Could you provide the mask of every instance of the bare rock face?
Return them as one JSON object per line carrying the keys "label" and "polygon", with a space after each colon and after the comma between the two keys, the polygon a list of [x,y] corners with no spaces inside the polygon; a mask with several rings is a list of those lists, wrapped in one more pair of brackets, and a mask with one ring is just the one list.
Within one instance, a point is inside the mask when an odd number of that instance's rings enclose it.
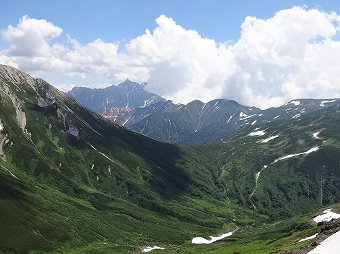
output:
{"label": "bare rock face", "polygon": [[41,98],[43,97],[38,97],[37,101],[37,105],[42,108],[47,108],[51,106],[55,103],[55,100],[47,99]]}
{"label": "bare rock face", "polygon": [[123,123],[127,121],[131,116],[131,112],[134,110],[130,108],[122,108],[112,107],[114,108],[105,109],[104,114],[103,112],[103,117],[111,120],[115,122],[119,119],[119,123]]}
{"label": "bare rock face", "polygon": [[75,137],[78,137],[79,135],[79,131],[76,125],[74,120],[68,113],[63,110],[59,108],[57,111],[58,116],[61,120],[63,123],[65,130],[66,133],[71,135]]}
{"label": "bare rock face", "polygon": [[[4,95],[12,104],[14,108],[16,113],[16,118],[19,126],[25,133],[26,121],[26,115],[24,111],[23,110],[22,105],[20,100],[11,90],[9,86],[5,83],[0,81],[0,93]],[[1,67],[0,69],[1,71]]]}
{"label": "bare rock face", "polygon": [[38,92],[37,95],[37,105],[41,108],[47,108],[51,106],[56,103],[56,99],[52,92],[51,92],[49,84],[45,81],[41,79],[37,78],[39,79],[36,79],[36,84],[39,90],[40,94]]}
{"label": "bare rock face", "polygon": [[1,158],[5,159],[5,155],[3,149],[4,145],[9,141],[7,138],[7,134],[4,133],[4,126],[0,118],[0,158]]}

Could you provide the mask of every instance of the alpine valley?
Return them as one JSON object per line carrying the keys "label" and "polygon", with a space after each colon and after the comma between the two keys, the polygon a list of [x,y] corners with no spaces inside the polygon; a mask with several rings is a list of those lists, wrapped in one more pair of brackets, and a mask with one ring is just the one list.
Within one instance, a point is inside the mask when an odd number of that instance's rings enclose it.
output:
{"label": "alpine valley", "polygon": [[323,213],[340,214],[340,99],[297,99],[279,107],[265,110],[241,105],[232,100],[214,100],[207,103],[196,101],[183,105],[175,104],[145,90],[143,86],[128,80],[117,86],[101,89],[75,88],[66,95],[41,79],[32,77],[10,66],[0,65],[0,253],[141,253],[151,251],[157,253],[306,253],[340,228],[340,218],[325,223],[312,219]]}

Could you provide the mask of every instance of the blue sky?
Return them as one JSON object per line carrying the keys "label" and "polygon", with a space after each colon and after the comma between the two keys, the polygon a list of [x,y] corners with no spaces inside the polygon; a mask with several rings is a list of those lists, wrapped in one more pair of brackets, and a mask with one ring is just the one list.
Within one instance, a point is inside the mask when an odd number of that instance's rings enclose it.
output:
{"label": "blue sky", "polygon": [[206,101],[217,98],[233,99],[247,105],[257,106],[263,108],[279,105],[296,98],[321,98],[340,97],[340,3],[336,1],[275,1],[264,0],[260,1],[180,0],[122,0],[116,1],[102,0],[90,1],[70,0],[66,1],[28,0],[13,0],[2,2],[0,10],[0,63],[14,66],[34,76],[43,78],[64,92],[75,86],[102,87],[120,83],[128,78],[134,81],[148,83],[145,89],[177,102],[185,103],[195,99]]}
{"label": "blue sky", "polygon": [[92,0],[88,1],[80,0],[61,0],[57,1],[35,0],[30,1],[16,0],[2,2],[0,10],[0,29],[4,29],[10,24],[15,25],[22,16],[27,15],[32,18],[46,19],[54,24],[63,28],[65,33],[71,35],[84,43],[100,38],[106,41],[122,41],[131,39],[143,33],[147,28],[151,29],[155,27],[155,19],[162,14],[171,17],[179,24],[187,29],[193,29],[197,31],[204,37],[212,38],[219,42],[239,39],[240,26],[246,16],[252,16],[265,19],[271,17],[276,12],[296,5],[313,7],[317,6],[321,9],[327,11],[340,11],[340,5],[339,1],[296,1],[286,0],[282,1],[264,0],[257,1],[247,0],[230,1],[220,0],[117,0]]}

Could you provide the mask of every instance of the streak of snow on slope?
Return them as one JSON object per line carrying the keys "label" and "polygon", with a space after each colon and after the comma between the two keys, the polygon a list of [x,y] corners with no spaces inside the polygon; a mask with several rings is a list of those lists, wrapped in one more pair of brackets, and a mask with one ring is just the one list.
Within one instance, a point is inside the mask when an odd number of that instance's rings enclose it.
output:
{"label": "streak of snow on slope", "polygon": [[152,246],[154,247],[145,247],[142,251],[145,253],[150,252],[154,250],[164,250],[165,248],[157,246]]}
{"label": "streak of snow on slope", "polygon": [[258,120],[254,120],[251,124],[252,125],[254,125],[257,121]]}
{"label": "streak of snow on slope", "polygon": [[338,231],[338,232],[325,239],[321,244],[311,251],[307,253],[309,254],[331,254],[340,253],[340,243],[339,245],[340,239],[340,231]]}
{"label": "streak of snow on slope", "polygon": [[1,119],[0,121],[0,133],[4,128],[2,122],[1,124]]}
{"label": "streak of snow on slope", "polygon": [[259,131],[255,131],[248,134],[248,136],[262,136],[266,134],[265,131],[261,130],[257,130]]}
{"label": "streak of snow on slope", "polygon": [[234,114],[230,116],[227,122],[228,124],[232,118],[233,118],[235,114]]}
{"label": "streak of snow on slope", "polygon": [[212,239],[208,240],[202,237],[196,237],[192,239],[192,243],[195,244],[210,244],[223,239],[230,236],[235,232],[233,231],[231,232],[229,232],[216,237],[210,236],[210,238]]}
{"label": "streak of snow on slope", "polygon": [[124,122],[122,125],[122,126],[126,126],[124,125],[130,120],[131,116],[129,116]]}
{"label": "streak of snow on slope", "polygon": [[340,214],[339,214],[332,212],[332,208],[328,209],[322,212],[324,213],[314,218],[313,217],[313,221],[317,223],[322,222],[327,222],[333,220],[331,219],[336,219],[340,218]]}
{"label": "streak of snow on slope", "polygon": [[293,116],[292,119],[293,119],[297,118],[301,116],[301,114],[297,114]]}
{"label": "streak of snow on slope", "polygon": [[[287,156],[279,157],[279,158],[274,160],[273,162],[268,165],[270,165],[277,163],[279,161],[290,158],[311,153],[316,151],[320,148],[318,147],[314,147],[308,150],[308,151],[295,154],[285,155]],[[257,189],[259,181],[260,175],[264,169],[265,169],[269,166],[267,165],[264,165],[261,170],[256,173],[255,176],[255,186],[252,192],[249,197],[252,198],[252,197],[255,193]],[[255,209],[255,205],[253,203],[253,205]]]}
{"label": "streak of snow on slope", "polygon": [[317,233],[313,235],[299,240],[298,242],[301,242],[313,239],[317,237],[318,233]]}
{"label": "streak of snow on slope", "polygon": [[273,164],[279,161],[294,157],[302,155],[311,153],[316,151],[320,148],[318,147],[314,147],[308,150],[308,151],[295,154],[292,154],[281,157],[277,159],[272,163],[270,164]]}
{"label": "streak of snow on slope", "polygon": [[15,175],[7,168],[1,165],[0,166],[0,167],[4,169],[6,171],[13,177],[17,179],[20,179]]}
{"label": "streak of snow on slope", "polygon": [[280,135],[276,135],[272,136],[268,138],[261,141],[261,143],[266,143],[278,137]]}
{"label": "streak of snow on slope", "polygon": [[327,103],[331,103],[336,101],[334,100],[323,100],[325,101],[321,101],[320,106],[322,107],[326,106],[323,104]]}

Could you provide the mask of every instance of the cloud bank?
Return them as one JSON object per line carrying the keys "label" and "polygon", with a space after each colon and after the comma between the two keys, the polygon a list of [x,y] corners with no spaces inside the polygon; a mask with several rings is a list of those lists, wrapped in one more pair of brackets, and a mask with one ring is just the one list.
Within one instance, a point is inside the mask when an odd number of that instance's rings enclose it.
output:
{"label": "cloud bank", "polygon": [[203,38],[197,31],[184,29],[172,19],[163,15],[156,19],[156,27],[153,31],[147,30],[140,36],[129,41],[123,45],[118,42],[108,42],[98,39],[86,44],[82,44],[70,36],[64,42],[59,40],[63,32],[62,28],[42,19],[35,19],[25,16],[21,18],[16,26],[10,26],[1,32],[1,36],[9,45],[8,49],[0,51],[0,63],[13,65],[25,71],[59,78],[54,81],[52,77],[48,81],[60,88],[70,88],[70,79],[75,84],[96,87],[105,84],[119,83],[127,78],[140,82],[147,82],[148,90],[178,102],[185,103],[195,99],[206,101],[217,98],[233,99],[243,104],[257,106],[263,108],[280,105],[289,100],[296,98],[325,98],[340,97],[340,49],[339,32],[340,16],[335,13],[326,13],[316,9],[307,9],[300,7],[278,11],[273,17],[265,20],[254,17],[246,17],[241,27],[240,39],[235,42],[217,42],[213,39]]}

